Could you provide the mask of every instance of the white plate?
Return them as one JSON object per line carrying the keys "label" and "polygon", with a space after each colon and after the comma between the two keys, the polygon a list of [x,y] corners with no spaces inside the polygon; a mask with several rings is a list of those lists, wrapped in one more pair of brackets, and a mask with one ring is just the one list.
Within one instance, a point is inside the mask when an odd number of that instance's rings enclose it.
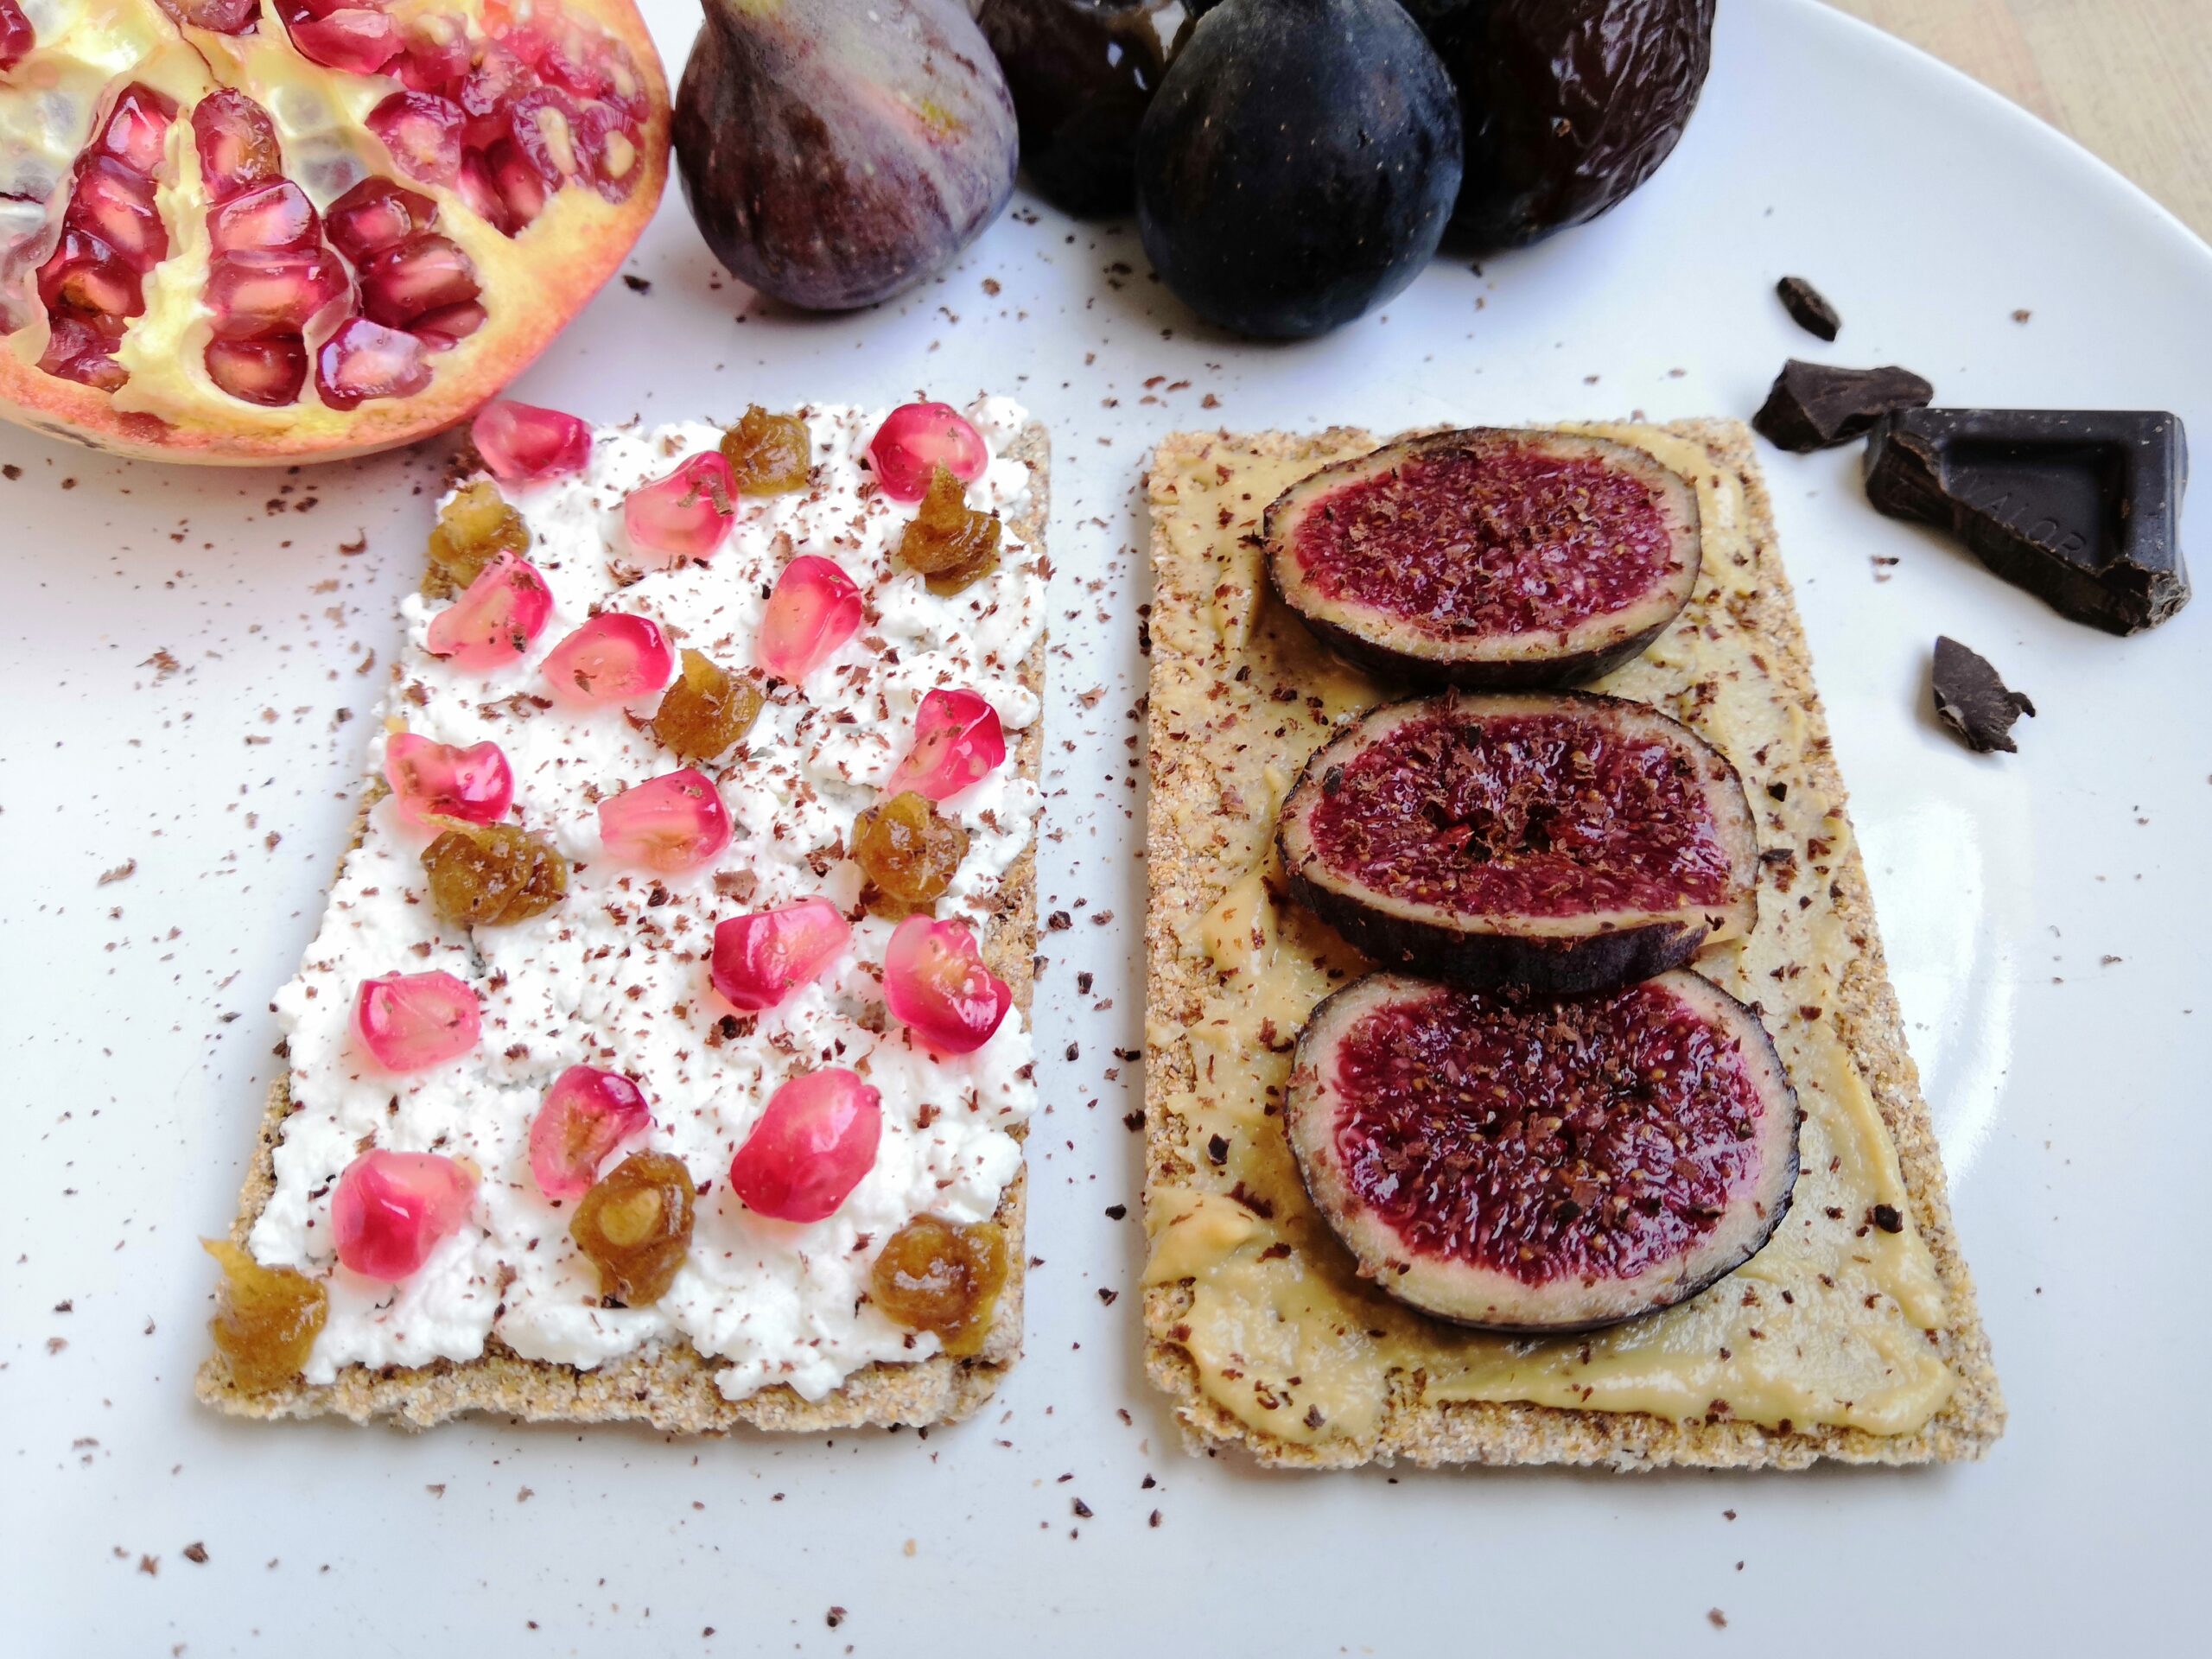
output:
{"label": "white plate", "polygon": [[[1015,391],[1052,424],[1057,448],[1046,909],[1089,903],[1042,976],[1028,1357],[978,1422],[943,1433],[673,1443],[645,1433],[239,1426],[190,1401],[213,1274],[192,1241],[226,1224],[272,1065],[267,997],[296,963],[347,823],[364,709],[419,559],[436,461],[417,454],[287,476],[126,466],[0,429],[5,633],[0,1025],[10,1093],[0,1228],[0,1649],[23,1654],[508,1652],[1217,1653],[1507,1651],[1567,1642],[1611,1650],[2121,1651],[2177,1620],[2202,1573],[2204,1228],[2197,1183],[2212,1172],[2205,815],[2212,764],[2212,596],[2150,635],[2122,642],[2064,621],[1946,543],[1871,512],[1850,451],[1765,461],[2012,1419],[1986,1464],[1943,1470],[1627,1478],[1558,1471],[1266,1478],[1232,1460],[1191,1461],[1138,1370],[1139,1141],[1121,1122],[1140,1101],[1141,988],[1140,464],[1171,428],[1750,413],[1785,354],[1916,366],[1951,404],[2171,408],[2212,439],[2212,254],[2084,153],[1952,73],[1815,4],[1732,0],[1703,105],[1681,150],[1648,188],[1601,223],[1485,269],[1440,263],[1383,314],[1297,348],[1246,346],[1198,327],[1148,276],[1135,237],[1018,205],[951,274],[887,311],[837,321],[777,315],[719,276],[674,192],[632,264],[651,295],[613,284],[518,390],[599,419],[734,413],[748,402]],[[2016,757],[1970,756],[1926,712],[1925,656],[1939,629],[1973,643],[2037,701]],[[1817,280],[1847,320],[1830,350],[1792,328],[1770,292],[1785,271]],[[652,9],[671,66],[696,15],[671,0]],[[2212,550],[2212,500],[2200,489],[2183,538]]]}

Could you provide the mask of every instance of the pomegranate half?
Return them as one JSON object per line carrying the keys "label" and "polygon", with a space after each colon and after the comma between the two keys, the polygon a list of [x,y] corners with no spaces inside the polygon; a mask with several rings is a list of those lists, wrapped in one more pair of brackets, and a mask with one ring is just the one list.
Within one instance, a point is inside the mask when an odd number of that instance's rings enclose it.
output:
{"label": "pomegranate half", "polygon": [[186,461],[240,463],[346,457],[409,442],[463,420],[531,361],[618,267],[653,213],[666,178],[669,116],[666,79],[632,0],[55,0],[0,73],[0,416],[116,453]]}

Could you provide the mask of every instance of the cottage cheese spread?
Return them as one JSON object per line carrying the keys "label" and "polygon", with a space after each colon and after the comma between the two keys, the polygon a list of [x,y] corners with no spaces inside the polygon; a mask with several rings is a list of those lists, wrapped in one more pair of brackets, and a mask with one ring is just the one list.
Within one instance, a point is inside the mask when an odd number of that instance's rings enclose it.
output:
{"label": "cottage cheese spread", "polygon": [[[778,1382],[817,1400],[868,1363],[926,1358],[938,1342],[899,1330],[864,1300],[869,1262],[892,1230],[925,1211],[962,1222],[988,1218],[1021,1160],[1010,1131],[1033,1109],[1030,1032],[1018,1011],[973,1055],[933,1058],[883,1014],[879,978],[890,924],[863,919],[845,958],[747,1028],[709,988],[706,958],[716,921],[819,893],[852,907],[861,875],[841,854],[852,824],[908,747],[920,698],[939,685],[979,691],[1013,732],[1039,719],[1039,700],[1020,675],[1045,622],[1040,553],[1007,535],[998,572],[944,599],[889,558],[910,512],[872,490],[861,456],[884,412],[827,405],[805,411],[817,467],[809,492],[741,499],[733,534],[709,562],[664,570],[626,547],[620,509],[626,491],[718,444],[721,429],[702,423],[600,434],[582,475],[510,492],[555,603],[554,617],[520,663],[490,673],[454,668],[424,646],[439,602],[410,596],[403,608],[406,640],[368,765],[380,777],[385,734],[400,728],[451,745],[498,742],[515,775],[515,821],[549,839],[576,865],[567,899],[550,914],[471,933],[435,918],[419,860],[428,839],[380,800],[336,883],[321,929],[275,1005],[289,1039],[293,1107],[274,1159],[276,1189],[250,1235],[255,1257],[323,1278],[330,1310],[304,1376],[327,1383],[340,1368],[473,1359],[493,1335],[522,1357],[588,1368],[652,1344],[683,1338],[723,1366],[718,1385],[733,1400]],[[638,613],[733,671],[749,664],[766,595],[784,563],[801,552],[832,558],[863,588],[869,611],[859,632],[800,687],[777,689],[745,743],[713,766],[735,835],[709,869],[663,879],[600,857],[595,801],[680,765],[637,725],[660,693],[625,709],[546,706],[539,663],[597,607]],[[682,1157],[701,1190],[690,1258],[657,1306],[604,1308],[594,1268],[569,1238],[569,1210],[542,1197],[528,1167],[528,1126],[552,1079],[579,1062],[632,1075],[654,1108],[649,1147]],[[884,1127],[875,1165],[835,1215],[804,1226],[753,1216],[726,1188],[729,1161],[779,1083],[825,1064],[855,1068],[883,1093]],[[368,1146],[468,1158],[483,1175],[470,1220],[403,1284],[370,1281],[335,1263],[328,1208],[338,1173]],[[384,972],[451,972],[481,998],[483,1040],[463,1059],[405,1077],[382,1073],[360,1051],[349,1026],[358,984]],[[1041,798],[1011,761],[942,805],[969,830],[969,850],[938,912],[988,932],[992,887],[1031,842]],[[1002,453],[1027,416],[1012,401],[991,397],[968,411],[995,455],[969,502],[1013,514],[1029,493],[1028,467]]]}

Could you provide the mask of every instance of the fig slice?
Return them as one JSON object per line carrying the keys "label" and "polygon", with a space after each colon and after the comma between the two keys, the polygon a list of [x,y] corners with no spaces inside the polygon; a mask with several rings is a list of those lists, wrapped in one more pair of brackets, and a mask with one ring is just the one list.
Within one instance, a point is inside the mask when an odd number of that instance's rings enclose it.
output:
{"label": "fig slice", "polygon": [[1324,1001],[1300,1034],[1285,1104],[1286,1130],[1311,1198],[1362,1274],[1395,1300],[1454,1323],[1506,1332],[1559,1335],[1613,1325],[1685,1301],[1758,1254],[1788,1211],[1799,1166],[1797,1096],[1755,1013],[1698,974],[1680,970],[1610,992],[1558,999],[1517,991],[1470,991],[1389,973],[1368,976]]}
{"label": "fig slice", "polygon": [[1313,756],[1281,809],[1276,840],[1292,893],[1377,963],[1476,987],[1512,984],[1561,994],[1607,988],[1685,964],[1706,944],[1747,935],[1757,920],[1755,819],[1729,760],[1681,724],[1645,704],[1590,693],[1453,693],[1378,707],[1351,722]]}
{"label": "fig slice", "polygon": [[1264,515],[1265,559],[1274,591],[1325,641],[1359,664],[1415,683],[1500,689],[1572,684],[1592,679],[1639,654],[1670,624],[1690,596],[1700,570],[1700,524],[1694,486],[1642,450],[1603,438],[1541,430],[1471,429],[1405,440],[1319,470],[1281,494]]}

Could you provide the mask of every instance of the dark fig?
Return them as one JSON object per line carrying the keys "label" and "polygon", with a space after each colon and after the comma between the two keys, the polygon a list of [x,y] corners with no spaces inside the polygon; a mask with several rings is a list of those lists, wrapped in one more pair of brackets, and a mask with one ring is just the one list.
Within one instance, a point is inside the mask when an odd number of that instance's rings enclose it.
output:
{"label": "dark fig", "polygon": [[1570,684],[1595,678],[1642,652],[1674,620],[1694,588],[1701,563],[1700,520],[1694,486],[1643,450],[1601,438],[1530,429],[1475,429],[1409,439],[1320,469],[1288,489],[1268,508],[1264,522],[1268,570],[1275,591],[1317,635],[1357,663],[1414,683],[1498,689]]}
{"label": "dark fig", "polygon": [[1706,944],[1747,935],[1756,923],[1758,855],[1754,819],[1738,775],[1726,758],[1683,726],[1643,703],[1589,693],[1454,693],[1370,709],[1313,754],[1280,811],[1276,840],[1292,893],[1376,963],[1471,986],[1516,985],[1562,994],[1607,988],[1685,964]]}
{"label": "dark fig", "polygon": [[1019,122],[1021,163],[1039,194],[1071,214],[1091,218],[1126,212],[1134,201],[1136,136],[1145,111],[1165,73],[1174,0],[982,0],[976,19],[1005,74]]}
{"label": "dark fig", "polygon": [[1458,91],[1465,127],[1465,178],[1450,225],[1454,239],[1483,251],[1522,245],[1605,212],[1644,182],[1672,151],[1691,115],[1709,68],[1715,0],[1431,0],[1418,10]]}
{"label": "dark fig", "polygon": [[798,0],[705,0],[705,22],[682,77],[672,128],[684,194],[703,237],[723,264],[750,286],[801,308],[834,310],[867,306],[899,294],[944,267],[997,217],[1012,189],[1017,156],[1014,116],[1004,80],[983,39],[959,0],[870,0],[870,3],[805,4]]}
{"label": "dark fig", "polygon": [[1798,1168],[1799,1106],[1770,1039],[1751,1010],[1698,974],[1678,970],[1605,994],[1561,999],[1458,989],[1394,975],[1370,975],[1323,1001],[1300,1035],[1285,1103],[1286,1130],[1312,1199],[1364,1276],[1393,1298],[1446,1320],[1506,1333],[1564,1334],[1618,1324],[1687,1300],[1759,1253],[1789,1211]]}
{"label": "dark fig", "polygon": [[1326,332],[1402,289],[1433,253],[1460,181],[1460,124],[1452,90],[1434,53],[1395,0],[1224,0],[1192,27],[1146,114],[1138,138],[1137,212],[1144,248],[1166,285],[1209,322],[1249,335],[1296,339]]}

